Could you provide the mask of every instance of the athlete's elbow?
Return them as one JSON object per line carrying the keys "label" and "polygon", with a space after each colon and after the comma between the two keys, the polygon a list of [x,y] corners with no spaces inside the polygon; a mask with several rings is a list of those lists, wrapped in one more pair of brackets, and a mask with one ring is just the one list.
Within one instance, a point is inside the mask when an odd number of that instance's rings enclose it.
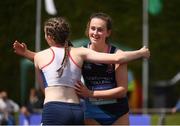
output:
{"label": "athlete's elbow", "polygon": [[126,95],[128,91],[128,89],[127,88],[123,88],[123,91],[122,91],[124,95]]}
{"label": "athlete's elbow", "polygon": [[118,93],[117,98],[121,98],[127,95],[127,89],[125,88],[121,88],[121,91]]}
{"label": "athlete's elbow", "polygon": [[126,57],[124,56],[119,57],[117,59],[117,63],[122,64],[120,63],[125,63],[126,61]]}

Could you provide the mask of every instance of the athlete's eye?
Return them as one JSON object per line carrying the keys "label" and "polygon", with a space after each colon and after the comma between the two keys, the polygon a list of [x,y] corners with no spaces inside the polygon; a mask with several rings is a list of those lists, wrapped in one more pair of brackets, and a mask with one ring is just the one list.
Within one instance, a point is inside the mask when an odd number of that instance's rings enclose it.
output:
{"label": "athlete's eye", "polygon": [[92,26],[90,29],[94,31],[95,29],[96,31],[96,27]]}
{"label": "athlete's eye", "polygon": [[103,28],[98,28],[97,30],[98,32],[102,32],[103,30]]}

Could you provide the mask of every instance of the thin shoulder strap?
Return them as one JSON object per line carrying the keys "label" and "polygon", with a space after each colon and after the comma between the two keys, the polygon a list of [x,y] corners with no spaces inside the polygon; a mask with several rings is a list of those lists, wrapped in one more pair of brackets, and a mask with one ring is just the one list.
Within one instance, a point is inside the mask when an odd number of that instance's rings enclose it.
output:
{"label": "thin shoulder strap", "polygon": [[115,53],[117,49],[115,46],[111,45],[111,48],[110,53]]}

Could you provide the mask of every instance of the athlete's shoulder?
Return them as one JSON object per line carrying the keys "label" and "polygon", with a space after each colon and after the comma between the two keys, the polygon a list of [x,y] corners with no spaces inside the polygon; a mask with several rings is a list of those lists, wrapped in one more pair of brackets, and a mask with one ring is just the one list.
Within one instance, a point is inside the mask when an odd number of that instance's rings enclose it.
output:
{"label": "athlete's shoulder", "polygon": [[38,56],[45,54],[45,53],[50,52],[50,50],[52,49],[48,48],[46,49],[45,49],[41,51],[36,53],[37,57]]}
{"label": "athlete's shoulder", "polygon": [[91,50],[83,46],[80,47],[74,47],[70,48],[73,50],[80,51],[84,51]]}
{"label": "athlete's shoulder", "polygon": [[36,53],[34,58],[37,59],[41,58],[46,57],[52,53],[51,49],[49,48],[47,49],[45,49],[37,53]]}
{"label": "athlete's shoulder", "polygon": [[110,45],[110,53],[115,53],[120,49],[118,47],[112,44],[108,44]]}

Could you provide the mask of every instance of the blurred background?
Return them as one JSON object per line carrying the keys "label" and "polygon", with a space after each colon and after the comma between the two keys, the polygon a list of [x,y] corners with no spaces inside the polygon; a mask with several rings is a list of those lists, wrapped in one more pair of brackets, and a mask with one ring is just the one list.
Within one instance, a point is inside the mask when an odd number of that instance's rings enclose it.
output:
{"label": "blurred background", "polygon": [[[152,110],[159,108],[166,108],[167,112],[171,111],[169,109],[174,107],[180,97],[180,52],[180,40],[179,36],[180,32],[180,7],[179,9],[180,1],[178,0],[149,0],[148,3],[147,13],[148,17],[145,25],[149,28],[144,31],[143,6],[143,0],[139,0],[135,1],[131,0],[90,0],[86,1],[82,0],[54,0],[54,10],[52,2],[47,4],[51,5],[49,9],[46,5],[47,1],[43,0],[5,0],[0,3],[0,62],[0,90],[5,90],[8,92],[8,96],[20,105],[24,103],[28,97],[30,89],[37,86],[35,79],[33,64],[22,57],[16,55],[13,51],[12,45],[15,40],[18,40],[27,44],[29,49],[36,51],[40,49],[44,49],[49,46],[45,42],[43,30],[43,23],[47,18],[55,16],[65,16],[71,25],[71,40],[76,42],[79,40],[83,41],[86,38],[85,33],[86,24],[90,15],[95,12],[104,12],[111,16],[113,20],[113,32],[111,40],[119,46],[123,50],[131,50],[138,49],[143,46],[144,39],[143,35],[147,35],[148,46],[151,52],[151,57],[146,65],[148,68],[148,79],[146,80],[147,91],[143,92],[143,60],[132,61],[128,66],[129,70],[129,102],[131,109],[140,112],[142,108]],[[147,99],[143,99],[145,93],[146,93]],[[39,42],[40,46],[36,44]],[[38,1],[40,2],[38,7]]]}

